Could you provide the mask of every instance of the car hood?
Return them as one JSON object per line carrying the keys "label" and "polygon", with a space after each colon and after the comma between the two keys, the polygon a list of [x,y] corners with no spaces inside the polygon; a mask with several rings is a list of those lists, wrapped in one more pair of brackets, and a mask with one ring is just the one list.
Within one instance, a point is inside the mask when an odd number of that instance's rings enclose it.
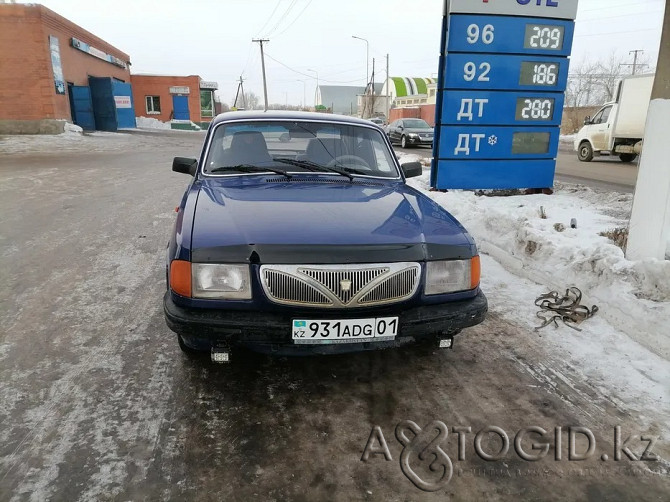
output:
{"label": "car hood", "polygon": [[303,177],[299,175],[290,180],[252,176],[237,184],[221,179],[203,181],[200,188],[195,212],[191,245],[192,261],[202,262],[317,263],[361,262],[390,261],[469,258],[477,252],[473,242],[460,224],[444,209],[422,194],[401,182],[354,181],[328,176]]}

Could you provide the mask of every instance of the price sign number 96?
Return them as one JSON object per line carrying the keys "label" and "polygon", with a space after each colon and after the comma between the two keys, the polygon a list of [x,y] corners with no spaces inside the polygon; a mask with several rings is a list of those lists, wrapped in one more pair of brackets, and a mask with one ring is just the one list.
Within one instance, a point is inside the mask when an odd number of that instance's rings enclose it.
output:
{"label": "price sign number 96", "polygon": [[467,42],[470,44],[475,44],[481,39],[482,42],[487,45],[491,44],[494,40],[494,27],[489,24],[485,25],[482,30],[477,24],[470,24],[467,29]]}

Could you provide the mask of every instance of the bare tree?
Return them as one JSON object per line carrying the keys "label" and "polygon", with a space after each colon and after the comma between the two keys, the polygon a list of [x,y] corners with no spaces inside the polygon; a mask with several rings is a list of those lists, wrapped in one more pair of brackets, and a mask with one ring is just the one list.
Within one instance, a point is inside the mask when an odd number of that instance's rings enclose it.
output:
{"label": "bare tree", "polygon": [[238,103],[238,108],[243,108],[249,110],[259,109],[260,107],[259,105],[260,99],[255,93],[251,92],[244,92],[244,96],[239,98]]}

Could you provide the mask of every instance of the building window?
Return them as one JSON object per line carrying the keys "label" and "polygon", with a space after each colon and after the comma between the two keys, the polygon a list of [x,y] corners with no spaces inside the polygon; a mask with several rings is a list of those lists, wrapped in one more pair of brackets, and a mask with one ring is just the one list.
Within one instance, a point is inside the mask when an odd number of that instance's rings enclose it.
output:
{"label": "building window", "polygon": [[146,110],[147,114],[161,114],[160,103],[160,96],[146,96]]}
{"label": "building window", "polygon": [[209,90],[200,90],[201,112],[201,117],[206,118],[210,118],[214,116],[214,96],[213,91]]}
{"label": "building window", "polygon": [[430,89],[429,94],[430,97],[435,96],[436,90],[437,89]]}

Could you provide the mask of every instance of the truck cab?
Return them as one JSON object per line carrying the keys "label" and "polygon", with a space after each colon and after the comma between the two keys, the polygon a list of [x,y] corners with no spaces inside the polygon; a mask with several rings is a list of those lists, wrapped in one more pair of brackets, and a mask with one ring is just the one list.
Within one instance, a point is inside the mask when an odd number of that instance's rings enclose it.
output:
{"label": "truck cab", "polygon": [[632,162],[641,151],[648,107],[654,78],[653,74],[626,77],[619,82],[615,96],[616,101],[605,103],[592,118],[586,117],[584,124],[575,138],[574,147],[577,152],[579,160],[585,162],[591,161],[596,154],[613,155],[618,155],[622,162]]}

